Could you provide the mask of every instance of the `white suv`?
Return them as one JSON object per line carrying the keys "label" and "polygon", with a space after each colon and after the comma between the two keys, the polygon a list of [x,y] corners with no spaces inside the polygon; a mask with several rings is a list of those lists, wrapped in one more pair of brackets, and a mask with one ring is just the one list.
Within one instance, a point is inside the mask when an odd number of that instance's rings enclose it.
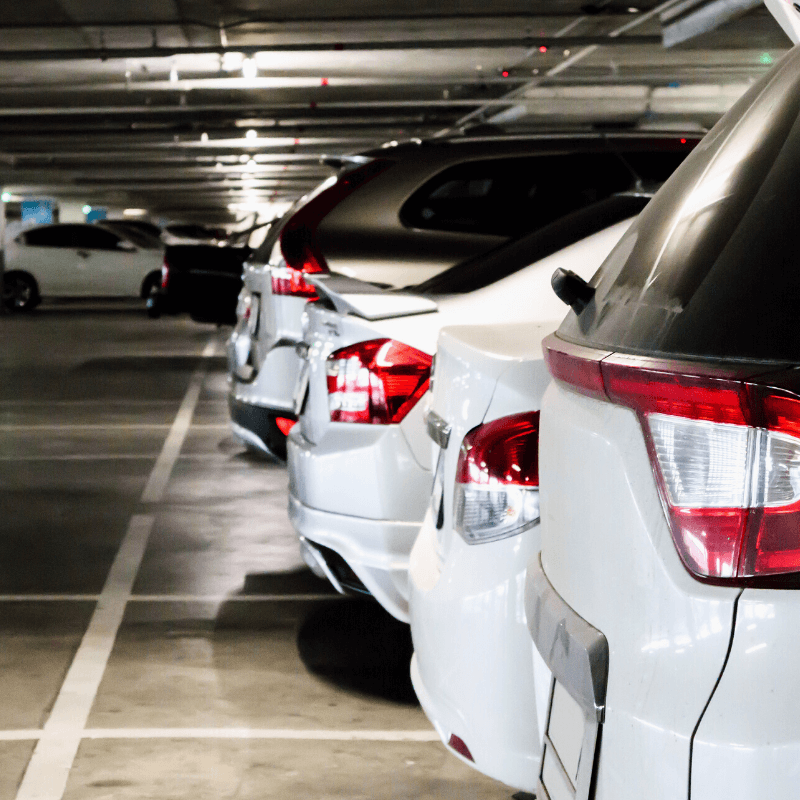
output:
{"label": "white suv", "polygon": [[526,592],[527,622],[539,652],[554,674],[538,797],[631,800],[749,800],[759,797],[788,800],[799,796],[800,702],[795,686],[800,663],[800,427],[800,350],[797,194],[800,183],[800,48],[795,47],[724,116],[650,203],[589,284],[563,275],[558,290],[574,309],[545,346],[552,383],[541,407],[540,442],[541,555],[529,564]]}

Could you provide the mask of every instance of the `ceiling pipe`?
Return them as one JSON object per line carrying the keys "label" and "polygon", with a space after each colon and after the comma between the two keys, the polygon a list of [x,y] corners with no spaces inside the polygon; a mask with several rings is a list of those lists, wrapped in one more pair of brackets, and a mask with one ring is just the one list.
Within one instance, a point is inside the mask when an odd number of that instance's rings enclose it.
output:
{"label": "ceiling pipe", "polygon": [[631,35],[614,40],[605,36],[545,37],[501,37],[429,40],[422,39],[386,41],[340,42],[313,42],[222,47],[218,46],[196,47],[185,46],[167,47],[163,46],[128,48],[30,49],[5,49],[0,51],[0,61],[29,61],[107,60],[137,58],[167,58],[180,55],[216,55],[223,56],[228,52],[242,53],[249,56],[259,52],[313,52],[419,50],[447,50],[505,48],[513,47],[531,49],[542,47],[580,47],[599,44],[648,45],[661,43],[661,38],[656,35]]}

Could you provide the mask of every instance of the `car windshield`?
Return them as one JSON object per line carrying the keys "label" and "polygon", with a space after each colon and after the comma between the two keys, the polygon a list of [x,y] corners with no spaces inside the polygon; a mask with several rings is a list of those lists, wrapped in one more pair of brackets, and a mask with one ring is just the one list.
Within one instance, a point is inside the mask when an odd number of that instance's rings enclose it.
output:
{"label": "car windshield", "polygon": [[800,361],[800,326],[797,321],[800,292],[800,260],[797,243],[796,197],[800,183],[800,48],[796,48],[750,89],[683,163],[617,245],[591,283],[597,285],[594,299],[578,317],[572,311],[559,329],[559,336],[569,341],[607,349],[658,356],[793,362]]}
{"label": "car windshield", "polygon": [[486,253],[458,264],[416,286],[406,288],[415,292],[441,295],[471,292],[489,285],[518,271],[593,234],[640,213],[647,204],[652,194],[618,194],[574,212],[536,231]]}

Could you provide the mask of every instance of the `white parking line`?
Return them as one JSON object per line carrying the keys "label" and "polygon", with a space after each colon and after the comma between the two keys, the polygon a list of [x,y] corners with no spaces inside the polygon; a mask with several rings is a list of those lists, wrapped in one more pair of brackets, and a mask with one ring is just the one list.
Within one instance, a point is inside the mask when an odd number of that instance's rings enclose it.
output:
{"label": "white parking line", "polygon": [[[172,594],[152,594],[130,595],[126,598],[128,602],[147,602],[160,603],[179,602],[189,603],[250,602],[287,602],[337,600],[343,595],[327,593],[311,594],[296,593],[294,594],[215,595]],[[99,601],[103,595],[94,594],[7,594],[0,596],[0,603],[9,602],[86,602]]]}
{"label": "white parking line", "polygon": [[[16,424],[0,425],[0,431],[6,432],[21,431],[78,431],[127,430],[146,430],[150,429],[157,430],[173,427],[170,423],[124,423],[93,424]],[[191,426],[196,430],[219,429],[229,429],[229,423],[202,423]]]}
{"label": "white parking line", "polygon": [[110,460],[153,460],[159,456],[155,453],[149,454],[103,454],[69,455],[54,456],[46,455],[24,456],[4,456],[0,457],[0,462],[36,462],[40,461],[57,462],[107,461]]}
{"label": "white parking line", "polygon": [[[439,741],[439,736],[432,730],[322,730],[264,729],[238,728],[154,728],[122,729],[85,729],[80,733],[81,739],[249,739],[339,741],[367,741],[398,742],[402,741],[425,742]],[[38,740],[44,736],[44,730],[11,730],[0,732],[0,741]]]}
{"label": "white parking line", "polygon": [[202,739],[263,739],[286,740],[353,741],[416,741],[421,742],[438,741],[439,737],[434,730],[318,730],[284,729],[216,728],[146,728],[144,729],[88,729],[83,732],[84,738],[93,739],[175,739],[179,738]]}
{"label": "white parking line", "polygon": [[[35,748],[17,793],[17,800],[60,800],[65,790],[70,771],[83,735],[86,723],[108,662],[155,520],[154,514],[136,514],[132,518],[110,570],[94,612]],[[204,363],[193,374],[187,391],[142,495],[141,503],[158,502],[162,497],[171,473],[189,428],[206,374],[206,367]],[[212,339],[203,351],[203,358],[214,354],[217,343]]]}
{"label": "white parking line", "polygon": [[17,794],[17,800],[59,800],[62,796],[81,740],[82,734],[114,644],[118,629],[122,621],[128,597],[136,577],[155,518],[153,514],[137,514],[131,520],[125,537],[112,566],[95,610],[58,695],[27,768]]}

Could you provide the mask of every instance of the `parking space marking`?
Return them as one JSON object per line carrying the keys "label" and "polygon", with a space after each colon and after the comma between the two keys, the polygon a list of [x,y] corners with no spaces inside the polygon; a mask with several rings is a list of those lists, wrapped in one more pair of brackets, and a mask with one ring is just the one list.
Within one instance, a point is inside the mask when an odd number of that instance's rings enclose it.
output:
{"label": "parking space marking", "polygon": [[[439,741],[439,737],[434,730],[315,730],[228,728],[148,728],[136,729],[114,728],[112,729],[85,729],[79,733],[81,739],[233,739],[348,741],[419,742],[430,742]],[[10,730],[0,732],[0,741],[25,741],[42,739],[44,730]]]}
{"label": "parking space marking", "polygon": [[75,758],[89,714],[104,673],[126,608],[127,600],[139,569],[155,518],[154,514],[137,514],[131,520],[124,539],[111,568],[96,608],[59,692],[27,768],[17,794],[17,800],[60,800],[65,789],[70,770]]}
{"label": "parking space marking", "polygon": [[[92,616],[31,757],[17,793],[17,800],[61,800],[81,741],[90,712],[109,660],[155,520],[153,513],[138,513],[133,516],[112,565]],[[153,503],[161,500],[189,428],[207,372],[206,364],[202,362],[193,374],[188,388],[142,494],[140,503]],[[203,360],[214,354],[217,342],[212,338],[202,352]]]}
{"label": "parking space marking", "polygon": [[[127,602],[150,602],[157,603],[184,602],[188,603],[203,602],[289,602],[335,600],[345,597],[339,594],[320,593],[316,594],[307,594],[297,593],[290,594],[217,595],[167,594],[154,594],[132,595],[127,596]],[[98,602],[103,595],[95,594],[0,594],[0,603],[9,602]]]}
{"label": "parking space marking", "polygon": [[125,460],[152,460],[157,459],[158,453],[152,453],[150,454],[89,454],[83,455],[77,454],[54,456],[45,455],[27,456],[0,456],[0,462],[26,462],[49,461],[55,462],[82,461]]}
{"label": "parking space marking", "polygon": [[[42,424],[0,425],[0,431],[12,432],[17,431],[91,431],[114,430],[129,430],[166,429],[172,427],[172,423],[137,423],[133,424],[127,423],[109,423],[107,424]],[[193,429],[226,429],[230,426],[226,423],[202,423],[192,425]]]}
{"label": "parking space marking", "polygon": [[286,740],[353,741],[416,741],[420,742],[439,741],[439,737],[433,729],[423,730],[319,730],[285,729],[216,728],[147,728],[143,729],[88,729],[83,732],[84,738],[91,739],[177,739],[181,738],[200,739],[263,739]]}

